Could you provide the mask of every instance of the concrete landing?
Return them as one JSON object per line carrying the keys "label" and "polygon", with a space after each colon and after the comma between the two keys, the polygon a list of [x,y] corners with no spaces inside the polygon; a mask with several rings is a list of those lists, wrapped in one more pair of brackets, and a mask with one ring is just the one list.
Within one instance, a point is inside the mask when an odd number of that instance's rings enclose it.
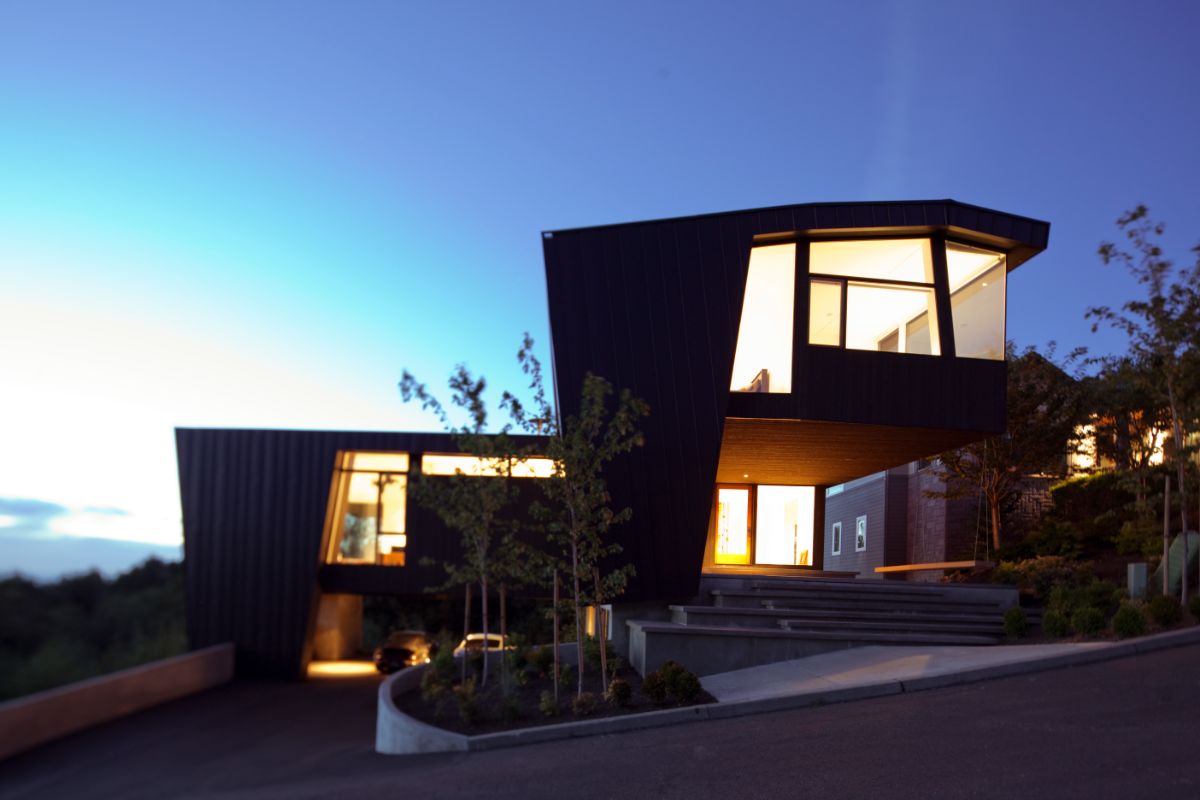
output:
{"label": "concrete landing", "polygon": [[1109,642],[1090,642],[1035,645],[1001,645],[988,647],[954,646],[865,646],[706,676],[701,679],[702,686],[721,703],[769,699],[900,681],[910,681],[958,674],[980,669],[1040,661],[1049,658],[1113,647]]}

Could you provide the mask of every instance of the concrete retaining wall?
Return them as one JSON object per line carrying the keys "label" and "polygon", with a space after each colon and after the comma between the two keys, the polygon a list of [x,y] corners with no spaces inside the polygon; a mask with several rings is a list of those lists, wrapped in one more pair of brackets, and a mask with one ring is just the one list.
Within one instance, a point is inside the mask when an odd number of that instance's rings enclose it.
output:
{"label": "concrete retaining wall", "polygon": [[16,699],[0,703],[0,761],[26,750],[85,728],[228,682],[233,677],[234,649],[233,644],[222,644]]}

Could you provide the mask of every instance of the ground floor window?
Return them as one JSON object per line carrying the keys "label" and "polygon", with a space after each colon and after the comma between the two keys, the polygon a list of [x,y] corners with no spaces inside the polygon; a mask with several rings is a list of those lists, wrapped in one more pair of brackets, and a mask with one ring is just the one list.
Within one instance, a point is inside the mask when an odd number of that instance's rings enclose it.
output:
{"label": "ground floor window", "polygon": [[855,552],[862,552],[866,550],[867,532],[867,517],[865,516],[858,516],[856,520],[855,541]]}
{"label": "ground floor window", "polygon": [[842,523],[838,521],[832,524],[831,531],[831,555],[841,555]]}
{"label": "ground floor window", "polygon": [[721,565],[759,565],[813,566],[815,490],[810,486],[742,485],[717,487],[714,514],[714,562]]}

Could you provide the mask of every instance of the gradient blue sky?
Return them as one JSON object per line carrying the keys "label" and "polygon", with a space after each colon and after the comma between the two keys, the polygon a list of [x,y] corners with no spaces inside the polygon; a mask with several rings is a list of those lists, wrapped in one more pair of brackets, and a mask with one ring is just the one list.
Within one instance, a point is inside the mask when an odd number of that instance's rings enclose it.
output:
{"label": "gradient blue sky", "polygon": [[400,402],[394,385],[404,366],[437,381],[460,359],[501,385],[518,382],[512,355],[526,329],[549,355],[540,237],[541,230],[807,201],[951,198],[1052,221],[1051,248],[1010,278],[1009,332],[1019,343],[1121,349],[1119,336],[1090,334],[1082,315],[1089,304],[1122,302],[1136,290],[1123,275],[1100,266],[1094,251],[1122,210],[1142,201],[1169,224],[1168,245],[1181,259],[1200,236],[1198,5],[1192,2],[992,3],[965,2],[484,4],[369,2],[66,3],[16,0],[0,5],[0,571],[54,572],[53,554],[71,542],[133,541],[115,561],[84,553],[67,565],[118,567],[140,553],[173,551],[181,538],[172,429],[175,425],[421,429],[434,423]]}

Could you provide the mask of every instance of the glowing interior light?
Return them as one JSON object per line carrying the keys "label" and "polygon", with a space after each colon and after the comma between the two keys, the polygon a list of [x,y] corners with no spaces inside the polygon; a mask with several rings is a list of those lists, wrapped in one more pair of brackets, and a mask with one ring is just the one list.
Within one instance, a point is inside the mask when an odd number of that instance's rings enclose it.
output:
{"label": "glowing interior light", "polygon": [[748,564],[750,560],[749,547],[749,489],[739,488],[718,488],[716,519],[716,542],[715,561],[719,564]]}
{"label": "glowing interior light", "polygon": [[730,387],[731,391],[789,393],[792,386],[792,341],[796,244],[790,244],[755,247],[751,250]]}
{"label": "glowing interior light", "polygon": [[[459,454],[433,454],[427,453],[421,456],[421,470],[423,474],[435,476],[451,476],[457,474],[472,476],[497,477],[502,474],[503,465],[495,459]],[[555,474],[555,464],[553,460],[540,457],[532,457],[514,462],[511,472],[513,478],[549,478]]]}
{"label": "glowing interior light", "polygon": [[346,463],[344,468],[356,470],[384,472],[407,472],[409,468],[409,454],[405,452],[352,452],[346,454]]}

